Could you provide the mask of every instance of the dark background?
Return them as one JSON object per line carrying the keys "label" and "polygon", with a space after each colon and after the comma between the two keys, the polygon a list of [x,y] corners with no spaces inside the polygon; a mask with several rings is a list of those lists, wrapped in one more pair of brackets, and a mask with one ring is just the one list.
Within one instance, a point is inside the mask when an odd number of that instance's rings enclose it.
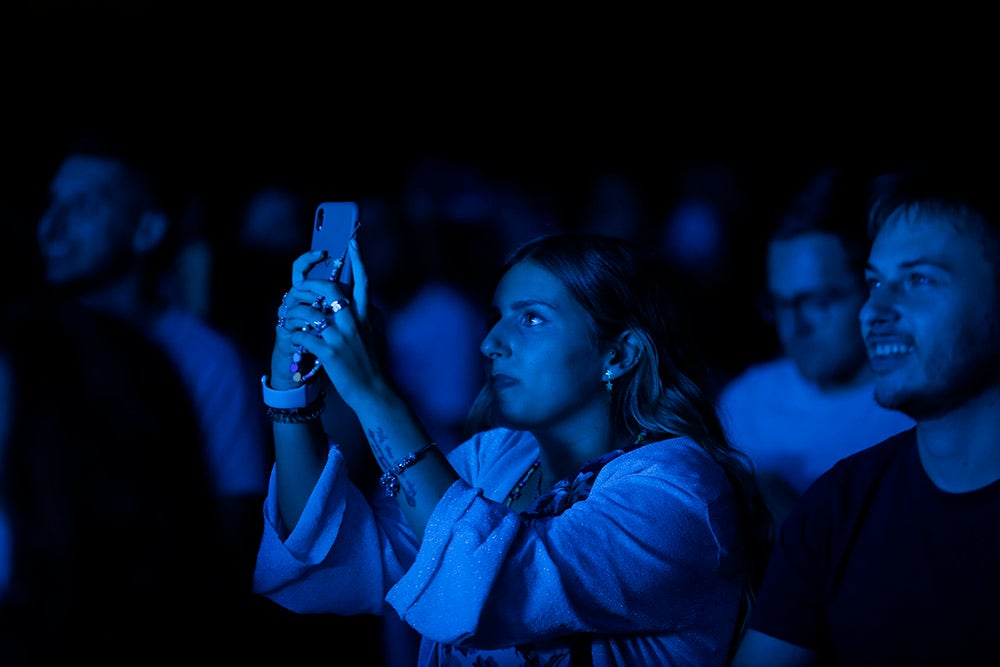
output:
{"label": "dark background", "polygon": [[696,8],[559,10],[525,6],[483,6],[446,10],[370,5],[277,3],[226,8],[213,3],[143,2],[32,2],[8,4],[2,23],[4,138],[10,195],[24,197],[41,180],[61,137],[94,118],[140,127],[172,149],[192,175],[220,193],[269,171],[302,176],[346,193],[363,188],[391,189],[416,156],[432,151],[471,160],[494,172],[574,198],[594,170],[617,166],[635,176],[655,202],[673,168],[690,160],[723,159],[737,164],[756,194],[755,206],[782,200],[795,177],[810,165],[830,158],[885,165],[930,151],[979,151],[996,146],[991,41],[977,39],[977,17],[928,17],[887,17],[817,7],[813,14],[779,15],[707,5]]}
{"label": "dark background", "polygon": [[342,3],[238,5],[143,2],[31,2],[6,5],[1,20],[3,201],[35,217],[63,141],[91,122],[128,127],[159,147],[204,199],[223,256],[238,202],[257,185],[275,179],[294,182],[327,200],[398,194],[410,168],[430,154],[467,164],[542,197],[571,224],[597,174],[623,172],[639,186],[651,219],[660,219],[673,204],[683,175],[703,164],[726,164],[740,183],[738,254],[725,270],[723,297],[694,307],[733,314],[705,319],[713,346],[743,345],[728,371],[762,350],[748,301],[756,287],[763,233],[811,168],[836,160],[878,172],[926,155],[981,162],[994,160],[998,140],[994,86],[996,61],[988,16],[907,13],[890,15],[823,5],[793,11],[708,5],[637,8],[489,5],[443,8]]}

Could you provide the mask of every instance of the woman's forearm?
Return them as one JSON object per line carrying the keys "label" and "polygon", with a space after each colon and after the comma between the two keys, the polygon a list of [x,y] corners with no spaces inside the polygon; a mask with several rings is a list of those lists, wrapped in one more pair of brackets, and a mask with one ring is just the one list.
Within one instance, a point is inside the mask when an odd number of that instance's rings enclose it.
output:
{"label": "woman's forearm", "polygon": [[418,540],[422,539],[427,520],[446,490],[459,476],[437,447],[433,446],[424,428],[405,401],[389,387],[385,386],[374,391],[372,397],[355,409],[376,460],[383,472],[381,492],[395,495]]}
{"label": "woman's forearm", "polygon": [[273,425],[275,451],[275,466],[278,508],[285,528],[289,533],[295,528],[310,495],[326,464],[328,449],[327,441],[320,420],[303,423],[277,423]]}

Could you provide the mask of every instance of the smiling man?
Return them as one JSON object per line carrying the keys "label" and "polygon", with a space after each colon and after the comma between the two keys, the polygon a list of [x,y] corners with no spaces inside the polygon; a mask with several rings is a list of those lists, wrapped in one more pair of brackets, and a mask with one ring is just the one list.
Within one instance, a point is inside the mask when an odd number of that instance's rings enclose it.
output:
{"label": "smiling man", "polygon": [[[133,327],[167,353],[180,375],[199,416],[204,443],[203,459],[213,480],[217,514],[236,571],[246,579],[233,581],[238,590],[248,590],[259,533],[259,507],[265,495],[271,450],[253,387],[256,376],[236,340],[215,327],[208,320],[170,299],[163,290],[164,268],[174,259],[184,213],[195,187],[186,180],[163,146],[148,136],[132,133],[130,129],[89,128],[69,138],[49,180],[46,205],[34,229],[43,271],[45,298],[57,309],[62,302],[111,316]],[[131,388],[122,386],[123,396]]]}
{"label": "smiling man", "polygon": [[1000,373],[1000,217],[995,174],[969,174],[949,163],[946,170],[923,164],[876,178],[870,220],[873,242],[866,271],[869,295],[860,313],[861,329],[875,376],[875,399],[882,405],[913,417],[917,426],[843,460],[821,477],[802,497],[783,526],[745,638],[733,665],[959,665],[1000,664],[1000,645],[994,639],[1000,621],[1000,578],[995,571],[1000,547]]}

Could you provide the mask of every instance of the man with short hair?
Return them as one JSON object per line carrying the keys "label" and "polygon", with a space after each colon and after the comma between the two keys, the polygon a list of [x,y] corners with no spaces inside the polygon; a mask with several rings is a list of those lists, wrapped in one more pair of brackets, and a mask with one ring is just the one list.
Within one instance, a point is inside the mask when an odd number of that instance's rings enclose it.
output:
{"label": "man with short hair", "polygon": [[996,628],[1000,625],[1000,577],[997,573],[1000,515],[1000,213],[996,173],[964,171],[958,163],[941,168],[922,163],[875,179],[870,221],[873,242],[866,271],[869,295],[860,315],[861,330],[875,377],[875,399],[883,406],[912,416],[917,425],[841,461],[817,480],[801,498],[784,523],[734,665],[1000,665]]}
{"label": "man with short hair", "polygon": [[[191,194],[180,171],[175,172],[167,148],[142,137],[103,128],[88,128],[70,139],[49,181],[47,205],[35,228],[48,298],[56,305],[63,300],[114,316],[132,325],[166,352],[184,380],[199,419],[206,446],[204,461],[212,475],[221,525],[234,551],[234,569],[241,569],[249,589],[260,526],[260,507],[266,492],[271,453],[268,433],[256,390],[256,377],[237,343],[194,313],[168,300],[163,294],[162,281],[176,251],[181,217]],[[142,364],[143,359],[131,359],[129,363]]]}

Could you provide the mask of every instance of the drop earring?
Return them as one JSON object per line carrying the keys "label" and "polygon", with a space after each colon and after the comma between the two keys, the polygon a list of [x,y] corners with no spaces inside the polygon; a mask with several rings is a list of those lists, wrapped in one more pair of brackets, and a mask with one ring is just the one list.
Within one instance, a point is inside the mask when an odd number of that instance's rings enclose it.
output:
{"label": "drop earring", "polygon": [[604,375],[605,380],[604,385],[606,391],[611,392],[613,389],[613,382],[612,384],[613,373],[610,368],[605,370]]}

